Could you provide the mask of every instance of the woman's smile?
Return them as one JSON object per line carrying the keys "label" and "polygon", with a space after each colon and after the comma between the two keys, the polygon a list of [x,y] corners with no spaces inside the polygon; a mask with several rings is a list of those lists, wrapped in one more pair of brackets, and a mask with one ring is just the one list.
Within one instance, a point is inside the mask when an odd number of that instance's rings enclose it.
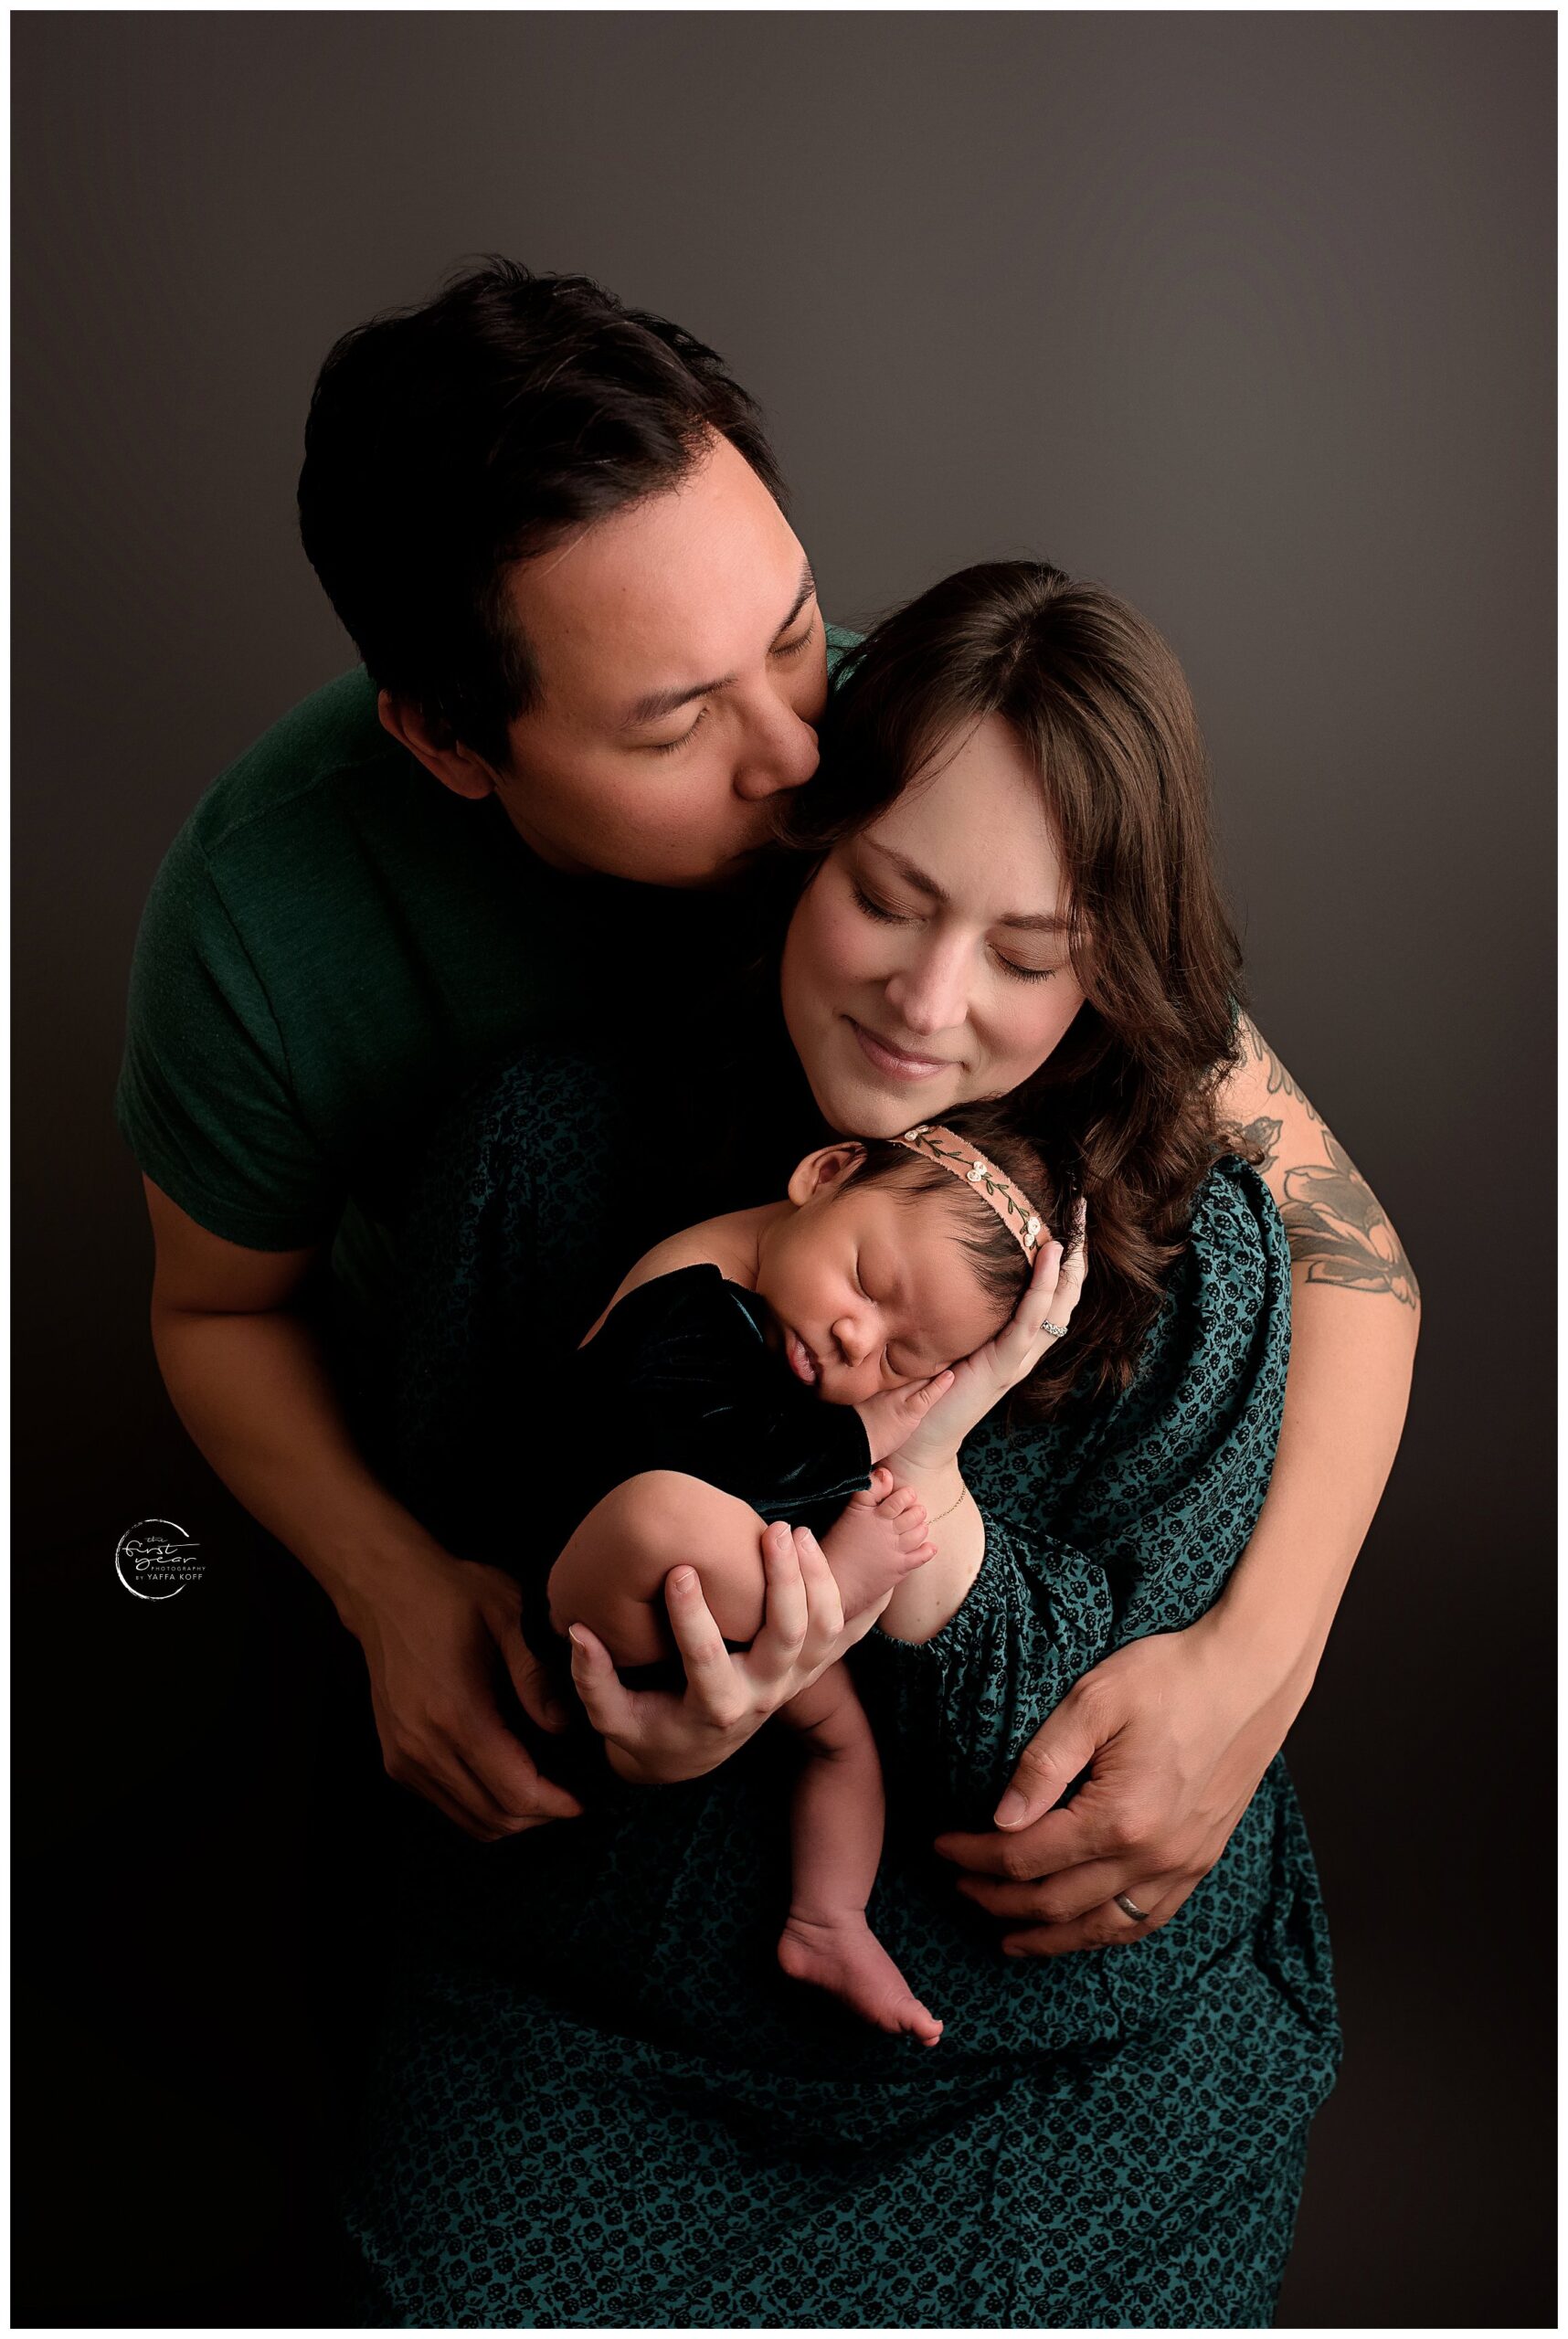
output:
{"label": "woman's smile", "polygon": [[928,1079],[938,1074],[957,1069],[954,1058],[932,1058],[899,1048],[875,1032],[849,1014],[845,1018],[868,1060],[880,1072],[894,1079],[914,1082]]}

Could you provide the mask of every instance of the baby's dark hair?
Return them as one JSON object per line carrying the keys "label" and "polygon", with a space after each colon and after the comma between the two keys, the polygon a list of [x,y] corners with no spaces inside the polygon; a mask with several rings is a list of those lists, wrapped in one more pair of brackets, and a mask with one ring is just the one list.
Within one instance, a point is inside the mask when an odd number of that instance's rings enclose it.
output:
{"label": "baby's dark hair", "polygon": [[[971,1191],[951,1170],[893,1139],[863,1138],[864,1155],[843,1180],[841,1193],[855,1184],[887,1185],[915,1197],[936,1193],[949,1198],[961,1216],[962,1238],[985,1293],[1010,1314],[1028,1282],[1033,1267],[1010,1223],[981,1193]],[[940,1125],[996,1166],[1038,1213],[1050,1233],[1065,1243],[1079,1185],[1069,1162],[1049,1163],[1040,1145],[1020,1133],[1004,1103],[986,1101],[943,1115]]]}

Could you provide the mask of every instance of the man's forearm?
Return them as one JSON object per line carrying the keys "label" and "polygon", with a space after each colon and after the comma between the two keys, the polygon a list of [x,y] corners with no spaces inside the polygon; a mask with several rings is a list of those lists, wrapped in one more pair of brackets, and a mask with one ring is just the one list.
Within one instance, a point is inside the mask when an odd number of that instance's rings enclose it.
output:
{"label": "man's forearm", "polygon": [[1287,1687],[1293,1714],[1310,1688],[1335,1614],[1386,1482],[1399,1443],[1409,1394],[1419,1312],[1397,1300],[1315,1281],[1303,1262],[1292,1275],[1293,1327],[1285,1413],[1275,1469],[1258,1524],[1213,1614],[1226,1634]]}
{"label": "man's forearm", "polygon": [[166,1387],[185,1427],[209,1464],[252,1516],[301,1560],[325,1590],[344,1621],[360,1588],[406,1558],[418,1563],[440,1555],[440,1547],[376,1480],[354,1443],[318,1342],[306,1321],[286,1309],[237,1314],[154,1308],[153,1339]]}

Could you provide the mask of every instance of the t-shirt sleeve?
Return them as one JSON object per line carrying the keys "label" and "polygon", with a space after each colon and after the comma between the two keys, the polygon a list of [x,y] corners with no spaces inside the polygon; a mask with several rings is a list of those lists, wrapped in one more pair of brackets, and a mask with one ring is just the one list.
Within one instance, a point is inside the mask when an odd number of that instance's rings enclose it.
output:
{"label": "t-shirt sleeve", "polygon": [[825,622],[824,628],[830,685],[836,688],[842,679],[845,661],[851,651],[858,647],[863,637],[852,630]]}
{"label": "t-shirt sleeve", "polygon": [[1027,1431],[967,1469],[986,1524],[986,1553],[977,1582],[948,1624],[927,1644],[901,1644],[876,1631],[852,1654],[851,1664],[900,1742],[926,1749],[928,1794],[959,1825],[984,1826],[1024,1747],[1072,1685],[1118,1646],[1144,1635],[1184,1630],[1210,1608],[1250,1538],[1266,1492],[1279,1431],[1289,1345],[1289,1260],[1282,1225],[1266,1187],[1245,1165],[1234,1161],[1212,1174],[1195,1212],[1191,1240],[1133,1387],[1070,1426]]}
{"label": "t-shirt sleeve", "polygon": [[281,1034],[264,988],[198,842],[185,834],[175,841],[158,873],[143,912],[131,976],[125,1044],[116,1097],[116,1120],[143,1173],[199,1224],[227,1241],[260,1251],[302,1248],[329,1238],[342,1205],[340,1183],[295,1104]]}

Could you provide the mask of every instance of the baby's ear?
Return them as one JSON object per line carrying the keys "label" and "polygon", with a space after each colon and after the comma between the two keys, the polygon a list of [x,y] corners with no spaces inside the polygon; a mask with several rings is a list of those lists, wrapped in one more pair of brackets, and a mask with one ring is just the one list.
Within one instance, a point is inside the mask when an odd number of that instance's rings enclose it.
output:
{"label": "baby's ear", "polygon": [[789,1181],[788,1197],[798,1208],[817,1194],[826,1193],[836,1188],[864,1156],[864,1146],[853,1141],[842,1141],[810,1153],[798,1164]]}

